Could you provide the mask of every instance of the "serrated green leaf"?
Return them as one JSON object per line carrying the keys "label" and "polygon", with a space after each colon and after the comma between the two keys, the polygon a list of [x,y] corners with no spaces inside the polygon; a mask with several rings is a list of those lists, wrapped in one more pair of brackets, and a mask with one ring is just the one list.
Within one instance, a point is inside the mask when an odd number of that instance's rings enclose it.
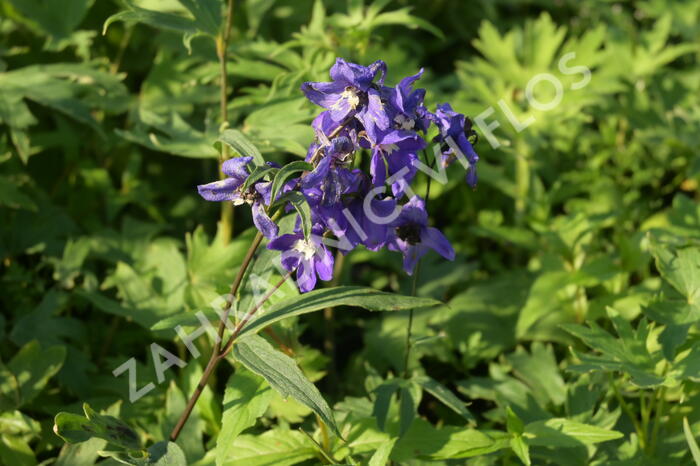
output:
{"label": "serrated green leaf", "polygon": [[341,438],[341,435],[330,408],[314,384],[309,381],[300,370],[295,361],[288,356],[276,350],[264,339],[254,334],[236,341],[234,348],[234,354],[237,360],[250,370],[261,376],[284,397],[290,396],[312,409],[333,432]]}
{"label": "serrated green leaf", "polygon": [[247,428],[255,424],[256,420],[265,413],[269,405],[273,391],[264,379],[243,368],[239,368],[228,380],[223,401],[223,414],[221,422],[221,430],[217,438],[216,447],[216,464],[221,465],[230,457],[235,438]]}

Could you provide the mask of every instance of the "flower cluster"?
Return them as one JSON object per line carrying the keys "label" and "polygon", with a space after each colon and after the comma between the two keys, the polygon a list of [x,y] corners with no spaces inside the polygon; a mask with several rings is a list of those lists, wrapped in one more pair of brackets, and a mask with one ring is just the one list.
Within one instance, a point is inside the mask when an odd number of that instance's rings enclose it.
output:
{"label": "flower cluster", "polygon": [[[262,177],[251,183],[246,181],[250,175],[251,157],[241,157],[226,161],[221,169],[230,178],[200,186],[199,193],[207,200],[251,204],[255,225],[269,240],[268,248],[281,251],[282,266],[289,271],[296,271],[299,288],[305,293],[315,287],[317,279],[331,280],[333,272],[333,255],[327,247],[327,239],[334,236],[343,254],[361,244],[372,252],[384,248],[402,253],[405,272],[411,275],[418,261],[430,248],[451,261],[455,251],[440,230],[428,226],[428,217],[424,200],[412,192],[410,186],[420,167],[420,154],[427,146],[426,138],[433,125],[437,130],[432,142],[437,145],[435,162],[446,166],[459,159],[467,170],[466,181],[471,187],[477,183],[476,168],[478,157],[472,145],[475,137],[469,119],[453,110],[449,104],[441,104],[433,114],[424,105],[425,90],[413,88],[423,71],[403,79],[394,87],[383,85],[387,69],[384,62],[378,61],[367,67],[338,59],[330,71],[331,82],[306,82],[301,89],[310,101],[325,109],[312,122],[315,138],[307,153],[308,169],[295,178],[286,180],[276,199],[271,199],[271,182]],[[292,191],[302,194],[310,210],[310,234],[303,234],[303,219],[299,216],[293,233],[278,235],[278,228],[268,215],[268,210],[278,203],[287,204],[284,197]]]}

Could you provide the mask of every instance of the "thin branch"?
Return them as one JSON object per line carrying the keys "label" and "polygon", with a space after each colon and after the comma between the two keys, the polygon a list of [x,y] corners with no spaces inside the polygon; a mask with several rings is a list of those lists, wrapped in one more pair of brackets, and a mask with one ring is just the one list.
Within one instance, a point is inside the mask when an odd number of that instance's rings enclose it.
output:
{"label": "thin branch", "polygon": [[[404,378],[409,378],[409,360],[412,347],[411,341],[414,316],[414,311],[412,308],[409,312],[409,320],[407,328],[404,365]],[[417,296],[417,286],[420,267],[420,259],[416,265],[413,277],[411,296]],[[427,210],[428,201],[430,194],[430,190],[432,177],[428,177],[424,202]],[[429,167],[433,169],[437,160],[434,158]],[[427,154],[424,150],[423,153],[426,163],[428,162],[428,158]]]}
{"label": "thin branch", "polygon": [[196,388],[189,400],[186,407],[172,431],[170,435],[170,440],[174,442],[176,440],[190,415],[197,401],[205,387],[210,376],[220,360],[219,355],[221,352],[221,343],[232,305],[241,283],[246,270],[249,266],[255,253],[263,238],[262,233],[258,233],[251,244],[232,284],[229,294],[223,307],[224,312],[221,318],[217,332],[218,340],[215,346],[212,350],[211,356]]}
{"label": "thin branch", "polygon": [[236,339],[244,327],[257,312],[274,293],[289,279],[294,271],[290,271],[270,290],[263,297],[244,317],[237,325],[233,331],[226,344],[220,352],[218,357],[221,358],[225,357],[227,353],[231,350]]}

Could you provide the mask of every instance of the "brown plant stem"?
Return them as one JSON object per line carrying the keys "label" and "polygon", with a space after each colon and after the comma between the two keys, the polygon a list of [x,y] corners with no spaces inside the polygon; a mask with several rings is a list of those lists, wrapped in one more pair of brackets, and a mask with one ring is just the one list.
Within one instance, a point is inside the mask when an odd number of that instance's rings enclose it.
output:
{"label": "brown plant stem", "polygon": [[[176,441],[198,400],[207,384],[209,378],[221,360],[223,360],[233,347],[236,339],[244,327],[256,313],[267,301],[289,278],[293,272],[289,272],[267,293],[263,297],[244,317],[235,327],[225,346],[221,347],[221,338],[218,342],[194,392],[188,401],[186,407],[172,431],[170,435],[170,441]],[[222,324],[225,328],[226,321],[222,318]]]}
{"label": "brown plant stem", "polygon": [[255,253],[263,238],[262,233],[258,232],[247,252],[232,284],[230,290],[223,307],[223,311],[217,332],[218,338],[206,367],[194,392],[188,401],[186,407],[170,435],[171,441],[175,441],[183,427],[189,416],[214,369],[218,363],[223,336],[232,306],[246,270],[249,266]]}

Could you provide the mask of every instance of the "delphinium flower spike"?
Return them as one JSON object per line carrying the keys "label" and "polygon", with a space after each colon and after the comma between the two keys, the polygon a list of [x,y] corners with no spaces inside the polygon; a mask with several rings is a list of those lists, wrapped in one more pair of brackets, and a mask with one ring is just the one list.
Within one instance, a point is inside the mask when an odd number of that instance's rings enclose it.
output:
{"label": "delphinium flower spike", "polygon": [[[222,169],[229,178],[198,187],[200,194],[207,200],[232,202],[236,205],[251,204],[255,226],[269,239],[268,248],[280,251],[283,269],[296,272],[299,288],[303,293],[314,289],[318,279],[331,280],[333,271],[333,255],[325,243],[327,238],[339,241],[341,252],[346,253],[360,245],[374,252],[384,248],[402,253],[404,270],[411,275],[419,259],[431,248],[448,260],[454,260],[455,253],[447,238],[436,228],[429,226],[425,202],[409,189],[417,173],[420,152],[426,148],[428,134],[434,124],[438,134],[431,140],[439,145],[440,163],[446,166],[459,158],[467,169],[467,184],[476,185],[476,165],[479,159],[472,145],[476,142],[469,119],[453,110],[449,104],[441,104],[433,114],[424,105],[425,89],[413,89],[424,70],[404,78],[392,87],[383,85],[388,69],[381,59],[366,67],[338,58],[330,71],[331,82],[306,82],[300,88],[308,99],[324,109],[311,123],[316,137],[308,149],[306,161],[312,165],[297,177],[286,180],[276,199],[271,199],[272,172],[248,182],[253,170],[251,157],[238,157],[225,162]],[[300,214],[293,232],[280,235],[278,227],[270,218],[266,210],[279,204],[287,211],[293,211],[291,197],[304,200],[309,206],[310,218],[305,228]],[[360,160],[370,161],[363,165]]]}

